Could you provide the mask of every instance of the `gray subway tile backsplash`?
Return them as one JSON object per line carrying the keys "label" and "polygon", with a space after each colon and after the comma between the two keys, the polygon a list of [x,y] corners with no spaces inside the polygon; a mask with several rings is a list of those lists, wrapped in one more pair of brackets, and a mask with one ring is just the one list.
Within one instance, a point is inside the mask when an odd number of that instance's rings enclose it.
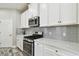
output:
{"label": "gray subway tile backsplash", "polygon": [[44,38],[48,38],[57,40],[61,40],[73,42],[79,42],[78,38],[79,30],[79,26],[75,25],[73,26],[67,26],[53,27],[48,27],[40,28],[42,27],[38,28],[40,27],[36,28],[28,28],[24,30],[26,30],[26,34],[32,33],[36,31],[40,31],[44,32]]}

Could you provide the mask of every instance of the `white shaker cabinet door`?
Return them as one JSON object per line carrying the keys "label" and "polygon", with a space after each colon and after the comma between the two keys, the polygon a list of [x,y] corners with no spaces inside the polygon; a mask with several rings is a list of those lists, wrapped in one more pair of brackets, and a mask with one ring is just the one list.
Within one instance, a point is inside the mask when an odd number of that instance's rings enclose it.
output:
{"label": "white shaker cabinet door", "polygon": [[23,51],[23,36],[20,36],[19,40],[19,44],[20,44],[19,48]]}
{"label": "white shaker cabinet door", "polygon": [[77,24],[77,4],[75,3],[62,3],[61,6],[61,12],[60,10],[61,14],[60,16],[61,24],[65,25],[63,24]]}
{"label": "white shaker cabinet door", "polygon": [[49,3],[48,6],[48,25],[50,26],[54,25],[58,25],[59,24],[60,14],[60,9],[59,11],[60,7],[60,4],[58,3]]}
{"label": "white shaker cabinet door", "polygon": [[26,19],[26,15],[25,12],[21,14],[21,27],[23,27],[23,28],[27,26],[25,26],[26,22],[25,24]]}
{"label": "white shaker cabinet door", "polygon": [[41,43],[37,42],[35,42],[35,56],[43,56],[43,45]]}
{"label": "white shaker cabinet door", "polygon": [[30,17],[29,15],[30,15],[28,10],[26,10],[25,13],[25,20],[26,18],[25,23],[25,27],[28,28],[29,27],[28,22],[28,21]]}
{"label": "white shaker cabinet door", "polygon": [[20,50],[20,40],[21,39],[17,38],[17,46]]}
{"label": "white shaker cabinet door", "polygon": [[30,9],[33,16],[34,18],[34,16],[38,16],[38,7],[39,9],[38,5],[40,4],[36,3],[32,3],[30,4],[29,5],[29,9]]}
{"label": "white shaker cabinet door", "polygon": [[48,14],[47,11],[48,13],[47,8],[48,10],[47,5],[49,4],[41,3],[40,6],[40,26],[48,26]]}
{"label": "white shaker cabinet door", "polygon": [[21,35],[17,35],[17,47],[21,50],[23,51],[23,37],[25,36]]}

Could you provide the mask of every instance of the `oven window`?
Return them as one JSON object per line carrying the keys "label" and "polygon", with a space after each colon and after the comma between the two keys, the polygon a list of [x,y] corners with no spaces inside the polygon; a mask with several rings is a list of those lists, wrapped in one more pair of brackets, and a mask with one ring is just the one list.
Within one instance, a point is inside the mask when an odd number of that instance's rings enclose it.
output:
{"label": "oven window", "polygon": [[30,55],[32,55],[32,48],[33,44],[25,41],[23,41],[23,48],[24,52]]}

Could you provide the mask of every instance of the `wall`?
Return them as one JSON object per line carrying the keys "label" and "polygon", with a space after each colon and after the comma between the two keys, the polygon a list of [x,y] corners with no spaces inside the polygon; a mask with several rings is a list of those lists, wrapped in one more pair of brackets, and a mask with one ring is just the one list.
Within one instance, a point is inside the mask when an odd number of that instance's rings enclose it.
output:
{"label": "wall", "polygon": [[62,40],[67,41],[74,42],[78,43],[79,41],[78,36],[79,38],[78,34],[79,36],[79,26],[77,25],[74,25],[70,26],[65,26],[55,27],[51,27],[37,28],[31,28],[25,29],[27,34],[30,34],[36,31],[40,31],[44,32],[44,38],[48,38],[58,40]]}
{"label": "wall", "polygon": [[[20,26],[20,14],[17,10],[11,9],[0,9],[0,19],[11,20],[13,21],[13,36],[12,34],[13,38],[13,46],[16,46],[16,28]],[[7,28],[7,27],[6,26],[6,28]]]}

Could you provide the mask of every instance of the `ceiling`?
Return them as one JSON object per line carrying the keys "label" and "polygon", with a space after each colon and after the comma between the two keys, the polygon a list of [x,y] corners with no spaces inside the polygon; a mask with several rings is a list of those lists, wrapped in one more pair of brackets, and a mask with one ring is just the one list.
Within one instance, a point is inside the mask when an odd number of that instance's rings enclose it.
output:
{"label": "ceiling", "polygon": [[28,3],[0,3],[0,9],[16,9],[21,12],[22,12],[27,9],[28,9]]}

